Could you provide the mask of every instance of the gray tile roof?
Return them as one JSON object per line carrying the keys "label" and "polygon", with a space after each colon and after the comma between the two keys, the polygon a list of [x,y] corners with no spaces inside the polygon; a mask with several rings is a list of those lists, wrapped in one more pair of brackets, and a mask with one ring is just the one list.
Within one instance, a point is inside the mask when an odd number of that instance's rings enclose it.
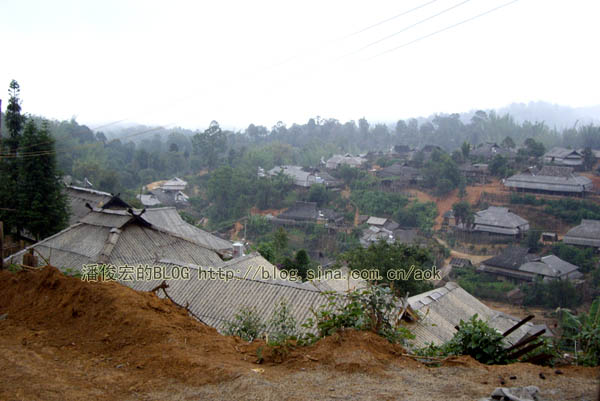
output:
{"label": "gray tile roof", "polygon": [[367,220],[367,224],[372,225],[381,226],[385,224],[387,220],[387,218],[381,218],[373,216],[372,216]]}
{"label": "gray tile roof", "polygon": [[545,166],[538,172],[533,172],[517,174],[508,178],[504,181],[504,185],[511,188],[541,190],[559,192],[568,192],[579,193],[593,190],[593,185],[591,180],[587,177],[573,174],[571,168],[567,167]]}
{"label": "gray tile roof", "polygon": [[580,166],[583,162],[583,154],[577,150],[558,147],[553,148],[544,155],[544,161],[548,163],[569,166]]}
{"label": "gray tile roof", "polygon": [[69,221],[69,225],[75,224],[81,218],[89,213],[90,209],[84,204],[88,203],[93,207],[100,207],[111,199],[113,197],[110,193],[84,188],[73,186],[67,186],[65,190],[69,203],[70,208]]}
{"label": "gray tile roof", "polygon": [[[492,309],[487,306],[453,282],[449,282],[443,287],[410,297],[408,301],[412,309],[419,312],[421,320],[408,326],[416,338],[410,342],[415,346],[422,347],[432,342],[439,345],[451,339],[456,331],[455,327],[459,324],[461,320],[466,321],[476,313],[480,319],[486,321],[491,327],[503,333],[521,320],[514,317]],[[510,346],[524,336],[532,328],[532,323],[528,322],[507,337],[507,342]]]}
{"label": "gray tile roof", "polygon": [[578,267],[563,260],[554,255],[548,255],[543,257],[538,261],[529,262],[522,265],[519,269],[520,271],[532,273],[550,278],[579,278],[583,275],[578,271]]}
{"label": "gray tile roof", "polygon": [[274,176],[281,172],[286,175],[292,178],[295,185],[306,187],[316,183],[316,179],[315,175],[310,172],[304,170],[301,166],[287,165],[277,166],[268,171],[268,175]]}
{"label": "gray tile roof", "polygon": [[219,251],[231,251],[233,247],[231,242],[218,237],[188,223],[182,219],[180,215],[174,207],[164,207],[162,208],[155,208],[147,209],[142,216],[145,220],[156,226],[160,227],[168,231],[179,234],[183,237],[190,239],[211,249]]}
{"label": "gray tile roof", "polygon": [[561,147],[555,147],[551,149],[543,156],[554,157],[558,157],[563,158],[572,154],[582,157],[581,153],[577,150],[573,149],[569,149]]}
{"label": "gray tile roof", "polygon": [[502,253],[491,258],[487,259],[482,262],[482,265],[505,268],[506,269],[518,270],[520,266],[526,263],[537,259],[536,255],[529,254],[529,249],[521,247],[508,247],[502,251]]}
{"label": "gray tile roof", "polygon": [[474,230],[500,234],[515,235],[526,231],[529,229],[529,225],[528,221],[513,213],[507,208],[503,207],[490,206],[488,209],[480,211],[475,214],[474,226]]}
{"label": "gray tile roof", "polygon": [[317,206],[316,202],[307,202],[297,201],[294,205],[285,211],[278,215],[278,217],[283,219],[300,220],[316,220],[318,216]]}
{"label": "gray tile roof", "polygon": [[[222,260],[216,252],[194,241],[152,225],[140,217],[133,216],[122,210],[97,209],[83,218],[82,221],[5,259],[8,263],[22,263],[22,256],[30,248],[35,248],[53,265],[59,268],[81,270],[82,264],[95,263],[107,263],[115,265],[155,263],[161,259],[175,259],[204,266],[221,264]],[[40,265],[45,263],[42,258],[37,258]]]}
{"label": "gray tile roof", "polygon": [[516,152],[512,149],[502,147],[494,143],[487,142],[487,143],[480,144],[470,151],[470,154],[474,156],[478,156],[486,158],[492,158],[497,155],[501,155],[507,158],[513,158],[516,156]]}
{"label": "gray tile roof", "polygon": [[569,230],[565,235],[563,239],[565,243],[574,245],[591,246],[600,248],[600,220],[589,220],[583,219],[580,225]]}
{"label": "gray tile roof", "polygon": [[[276,309],[280,301],[285,300],[290,308],[301,332],[306,330],[299,326],[312,316],[311,307],[315,308],[327,302],[324,295],[311,284],[299,282],[295,283],[278,280],[263,280],[244,278],[238,275],[229,280],[223,279],[209,279],[198,274],[201,269],[197,266],[187,265],[190,269],[191,274],[188,280],[172,280],[168,282],[169,287],[166,291],[173,300],[181,305],[188,305],[189,309],[205,323],[219,330],[224,330],[226,322],[232,321],[237,313],[243,308],[254,308],[262,322],[267,323]],[[134,289],[142,291],[149,291],[159,285],[160,281],[123,281],[122,283]],[[171,270],[175,265],[171,264],[165,267]],[[273,328],[267,326],[267,333]]]}

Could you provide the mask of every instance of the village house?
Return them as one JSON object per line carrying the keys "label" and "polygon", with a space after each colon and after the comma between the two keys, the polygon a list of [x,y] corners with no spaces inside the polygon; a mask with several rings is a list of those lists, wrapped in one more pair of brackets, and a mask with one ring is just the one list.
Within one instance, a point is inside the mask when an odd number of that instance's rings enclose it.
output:
{"label": "village house", "polygon": [[390,244],[396,243],[409,244],[414,244],[417,240],[417,230],[412,229],[408,230],[402,229],[389,230],[383,227],[371,226],[363,230],[359,242],[363,247],[367,247],[374,243],[381,241],[384,241]]}
{"label": "village house", "polygon": [[583,164],[583,153],[578,150],[564,148],[562,147],[555,147],[544,154],[543,159],[545,164],[560,166],[572,167],[577,170],[582,168]]}
{"label": "village house", "polygon": [[416,150],[411,148],[407,145],[394,145],[391,149],[389,156],[393,158],[400,159],[407,161],[411,160]]}
{"label": "village house", "polygon": [[399,224],[392,220],[387,218],[383,218],[372,216],[359,216],[359,223],[369,225],[369,227],[363,230],[361,237],[359,240],[363,247],[367,247],[372,244],[380,241],[384,241],[390,244],[394,243],[413,244],[417,243],[417,230],[407,230],[399,228]]}
{"label": "village house", "polygon": [[529,253],[527,248],[517,247],[511,247],[506,249],[499,255],[493,257],[482,262],[476,271],[492,274],[496,276],[518,282],[528,282],[532,281],[539,276],[545,281],[560,279],[575,280],[582,278],[583,274],[579,272],[578,267],[563,260],[554,255],[549,255],[541,257]]}
{"label": "village house", "polygon": [[445,152],[440,146],[429,144],[424,146],[419,150],[414,153],[411,159],[411,165],[415,164],[419,161],[425,163],[430,160],[434,152]]}
{"label": "village house", "polygon": [[334,177],[324,170],[314,169],[313,172],[316,178],[316,183],[325,185],[328,188],[337,188],[342,186],[342,181]]}
{"label": "village house", "polygon": [[187,182],[177,177],[174,177],[174,178],[163,183],[159,188],[165,191],[183,191],[185,190],[187,186]]}
{"label": "village house", "polygon": [[410,185],[418,185],[423,179],[422,175],[418,169],[399,163],[395,163],[376,172],[376,176],[382,180],[382,186],[391,188],[392,189],[402,189]]}
{"label": "village house", "polygon": [[81,270],[84,265],[90,264],[135,265],[156,264],[162,259],[173,259],[205,266],[214,266],[220,264],[222,260],[217,252],[198,242],[154,225],[145,217],[143,211],[119,210],[96,208],[77,223],[7,258],[8,263],[20,264],[24,255],[32,248],[37,252],[39,264],[49,263],[59,268]]}
{"label": "village house", "polygon": [[[341,271],[341,279],[309,281],[305,282],[279,279],[275,277],[265,279],[260,275],[253,277],[247,273],[247,269],[230,266],[235,278],[230,280],[174,280],[169,282],[168,294],[171,299],[181,305],[186,305],[192,314],[206,324],[223,331],[241,309],[248,308],[254,310],[261,321],[268,323],[281,302],[286,302],[292,316],[298,324],[298,330],[302,333],[312,331],[300,325],[313,315],[312,310],[327,303],[327,291],[345,292],[350,288],[360,288],[365,284],[360,280],[349,279],[348,270]],[[491,309],[469,294],[455,283],[451,282],[442,287],[407,298],[407,305],[397,304],[398,312],[406,310],[403,319],[415,337],[410,343],[414,346],[423,347],[430,343],[439,345],[451,339],[461,319],[465,321],[475,314],[497,330],[505,332],[514,326],[521,319]],[[512,345],[538,328],[528,321],[506,337],[507,344]],[[138,291],[150,291],[159,285],[160,281],[133,280],[122,283]],[[271,269],[269,262],[263,259],[256,258],[239,263],[252,269]],[[199,277],[198,273],[203,267],[186,264],[192,270],[191,277]],[[167,263],[167,269],[175,268],[183,264]],[[268,333],[274,329],[268,325],[264,330]],[[165,296],[159,292],[159,296]]]}
{"label": "village house", "polygon": [[573,174],[573,167],[544,166],[538,171],[531,169],[526,172],[514,175],[504,180],[504,186],[508,188],[512,191],[522,192],[541,193],[557,195],[574,195],[583,197],[587,193],[593,191],[593,182],[587,177]]}
{"label": "village house", "polygon": [[268,215],[267,218],[276,223],[286,224],[303,223],[314,223],[341,224],[343,221],[343,216],[330,209],[319,209],[316,202],[309,202],[297,201],[294,205],[275,217]]}
{"label": "village house", "polygon": [[317,178],[313,173],[304,170],[301,166],[287,165],[277,166],[267,172],[269,176],[275,176],[280,173],[289,176],[293,181],[294,185],[302,187],[309,187],[314,184],[318,183]]}
{"label": "village house", "polygon": [[392,231],[397,229],[398,227],[399,229],[399,224],[392,220],[387,218],[382,218],[373,216],[369,216],[368,219],[366,219],[365,223],[372,227],[375,227]]}
{"label": "village house", "polygon": [[[412,316],[419,316],[419,318],[411,322],[406,326],[416,337],[412,340],[408,340],[410,345],[418,347],[425,347],[430,344],[440,345],[452,339],[460,322],[469,320],[475,314],[493,328],[502,333],[506,332],[518,323],[521,319],[490,308],[474,297],[454,282],[449,282],[442,287],[424,293],[409,297],[408,301]],[[531,322],[527,322],[514,331],[505,338],[507,346],[513,345],[523,338],[545,328],[544,335],[551,336],[552,334],[548,328],[535,325]]]}
{"label": "village house", "polygon": [[344,155],[335,155],[328,159],[325,164],[327,169],[336,169],[342,164],[357,168],[367,161],[364,157],[358,156],[354,156],[348,153]]}
{"label": "village house", "polygon": [[502,147],[495,143],[491,142],[487,142],[478,145],[470,151],[470,156],[488,161],[492,160],[495,156],[500,155],[508,159],[513,159],[516,157],[516,153],[513,149],[507,148]]}
{"label": "village house", "polygon": [[88,188],[84,188],[70,185],[65,187],[64,192],[66,193],[69,204],[69,219],[68,224],[71,225],[76,223],[80,219],[89,213],[90,213],[90,208],[85,204],[95,207],[101,207],[112,199],[114,197],[109,193],[95,190]]}
{"label": "village house", "polygon": [[147,194],[138,194],[137,197],[144,207],[165,206],[186,207],[189,202],[189,197],[183,192],[187,186],[187,182],[177,177],[170,180],[162,182],[155,186],[149,185]]}
{"label": "village house", "polygon": [[488,164],[478,163],[472,164],[466,163],[459,166],[459,170],[462,175],[465,179],[468,184],[483,184],[487,183],[489,174],[488,168]]}
{"label": "village house", "polygon": [[573,228],[568,231],[563,238],[563,243],[571,245],[593,247],[600,250],[600,220],[591,220],[583,219],[580,225]]}
{"label": "village house", "polygon": [[189,239],[221,254],[229,256],[233,255],[233,244],[229,241],[207,232],[183,220],[183,219],[175,207],[163,207],[159,208],[153,208],[147,209],[143,215],[144,219],[155,226]]}
{"label": "village house", "polygon": [[490,234],[520,237],[529,230],[529,225],[528,221],[513,213],[507,207],[490,206],[489,208],[475,213],[474,218],[474,225],[471,231]]}

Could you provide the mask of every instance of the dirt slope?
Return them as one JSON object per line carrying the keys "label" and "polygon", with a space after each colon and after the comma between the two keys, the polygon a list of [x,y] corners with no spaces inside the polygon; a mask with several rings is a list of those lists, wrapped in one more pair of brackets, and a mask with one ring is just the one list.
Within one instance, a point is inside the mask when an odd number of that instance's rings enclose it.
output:
{"label": "dirt slope", "polygon": [[[436,220],[435,230],[441,228],[443,220],[443,214],[452,209],[452,205],[460,200],[458,193],[458,189],[453,190],[447,195],[443,197],[435,197],[425,192],[414,189],[407,191],[411,193],[420,201],[423,202],[435,202],[438,209],[438,216]],[[502,184],[497,180],[495,180],[490,183],[484,185],[470,186],[466,186],[466,195],[465,200],[472,204],[477,203],[483,192],[498,194],[506,193],[503,188]]]}
{"label": "dirt slope", "polygon": [[[36,272],[0,273],[0,400],[299,400],[332,399],[364,400],[395,399],[418,400],[476,399],[490,393],[499,384],[499,377],[518,376],[510,385],[536,385],[541,387],[547,400],[578,399],[594,399],[599,369],[561,368],[565,374],[557,375],[552,369],[523,364],[504,366],[483,366],[466,357],[441,368],[428,368],[402,355],[404,349],[390,344],[371,333],[348,331],[327,338],[310,347],[299,347],[274,351],[260,342],[248,344],[234,338],[221,336],[214,330],[190,318],[184,310],[150,293],[139,293],[116,283],[88,283],[60,274],[56,269],[49,267]],[[256,364],[259,347],[264,360],[262,364]]]}

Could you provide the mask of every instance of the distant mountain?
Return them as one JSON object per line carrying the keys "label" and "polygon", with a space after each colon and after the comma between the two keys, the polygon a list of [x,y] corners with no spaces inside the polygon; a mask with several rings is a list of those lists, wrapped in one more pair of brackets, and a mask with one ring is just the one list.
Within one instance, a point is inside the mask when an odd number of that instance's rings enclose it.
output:
{"label": "distant mountain", "polygon": [[548,126],[560,129],[567,128],[571,128],[576,122],[579,126],[592,123],[596,124],[600,123],[600,105],[576,108],[543,102],[531,102],[527,104],[521,103],[514,103],[497,111],[503,114],[508,113],[514,117],[516,121],[521,122],[526,120],[531,121],[544,121]]}

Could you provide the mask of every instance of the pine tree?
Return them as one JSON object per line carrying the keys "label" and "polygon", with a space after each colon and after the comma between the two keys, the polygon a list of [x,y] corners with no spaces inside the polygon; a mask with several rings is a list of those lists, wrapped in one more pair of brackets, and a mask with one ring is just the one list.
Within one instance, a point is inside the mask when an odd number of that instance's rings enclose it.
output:
{"label": "pine tree", "polygon": [[0,221],[4,221],[5,232],[11,233],[20,229],[19,221],[17,215],[14,211],[18,208],[17,192],[18,182],[18,164],[17,155],[20,145],[21,134],[25,119],[21,113],[20,86],[14,79],[9,86],[9,100],[5,115],[5,125],[8,132],[8,137],[4,138],[0,150]]}
{"label": "pine tree", "polygon": [[28,231],[39,240],[47,237],[57,232],[66,226],[68,219],[68,212],[66,196],[63,191],[56,165],[56,157],[54,151],[54,140],[49,132],[48,124],[44,122],[40,130],[33,121],[29,120],[26,124],[20,143],[23,148],[36,154],[26,154],[18,158],[18,172],[19,176],[18,205],[17,216],[23,228]]}

